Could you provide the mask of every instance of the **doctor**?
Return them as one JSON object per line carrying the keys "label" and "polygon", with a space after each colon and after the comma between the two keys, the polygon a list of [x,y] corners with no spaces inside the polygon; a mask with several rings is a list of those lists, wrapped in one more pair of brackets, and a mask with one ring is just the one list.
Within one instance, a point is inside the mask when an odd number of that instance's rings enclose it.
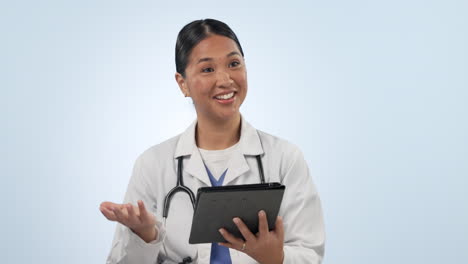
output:
{"label": "doctor", "polygon": [[[225,23],[211,19],[192,21],[179,32],[176,45],[176,80],[183,94],[193,100],[198,118],[181,134],[150,148],[140,155],[136,161],[123,204],[103,202],[99,208],[107,219],[118,222],[111,250],[107,263],[265,263],[269,264],[282,263],[321,263],[324,253],[324,226],[320,200],[302,153],[296,146],[286,141],[256,129],[247,122],[239,110],[247,94],[247,74],[243,50],[234,32]],[[223,229],[219,230],[228,243],[192,245],[188,243],[193,212],[193,208],[189,196],[181,192],[176,194],[171,201],[169,213],[165,225],[162,216],[164,198],[177,183],[178,158],[182,158],[184,166],[182,172],[184,184],[195,193],[199,187],[259,183],[260,179],[256,156],[261,156],[266,182],[280,182],[285,185],[286,189],[274,230],[269,231],[264,211],[259,212],[259,233],[253,234],[238,217],[233,219],[244,238],[235,237]]]}

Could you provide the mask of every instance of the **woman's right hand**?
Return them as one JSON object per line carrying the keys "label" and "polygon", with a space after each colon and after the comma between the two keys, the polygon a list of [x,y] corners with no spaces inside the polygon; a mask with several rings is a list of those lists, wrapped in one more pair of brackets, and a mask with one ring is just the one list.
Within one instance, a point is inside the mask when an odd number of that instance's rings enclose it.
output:
{"label": "woman's right hand", "polygon": [[154,215],[146,210],[143,201],[139,200],[138,202],[138,206],[135,206],[130,203],[126,204],[117,204],[110,202],[103,202],[100,206],[100,210],[105,217],[109,220],[118,222],[128,227],[136,234],[146,242],[148,243],[157,239],[158,235],[158,232],[156,228],[156,219]]}

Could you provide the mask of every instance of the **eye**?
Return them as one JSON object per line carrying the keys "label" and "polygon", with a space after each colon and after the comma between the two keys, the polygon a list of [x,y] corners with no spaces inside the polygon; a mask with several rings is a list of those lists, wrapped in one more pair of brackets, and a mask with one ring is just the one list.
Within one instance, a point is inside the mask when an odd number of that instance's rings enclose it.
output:
{"label": "eye", "polygon": [[230,67],[236,67],[240,65],[240,62],[236,61],[234,61],[230,63],[229,66]]}
{"label": "eye", "polygon": [[202,71],[203,73],[207,73],[215,71],[213,70],[215,69],[209,67],[207,68],[203,68]]}

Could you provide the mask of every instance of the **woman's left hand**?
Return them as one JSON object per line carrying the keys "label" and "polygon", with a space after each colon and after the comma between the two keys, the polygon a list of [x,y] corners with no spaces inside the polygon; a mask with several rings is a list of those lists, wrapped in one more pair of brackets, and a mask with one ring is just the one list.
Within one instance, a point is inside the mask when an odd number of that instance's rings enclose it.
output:
{"label": "woman's left hand", "polygon": [[234,222],[245,239],[245,242],[242,238],[238,238],[231,234],[226,230],[222,228],[219,231],[227,242],[228,243],[219,243],[220,245],[241,251],[248,255],[260,263],[277,264],[283,263],[284,254],[283,250],[284,238],[283,222],[281,217],[278,217],[275,224],[275,229],[270,232],[269,229],[266,215],[263,210],[259,212],[259,232],[255,235],[253,234],[240,218],[233,218]]}

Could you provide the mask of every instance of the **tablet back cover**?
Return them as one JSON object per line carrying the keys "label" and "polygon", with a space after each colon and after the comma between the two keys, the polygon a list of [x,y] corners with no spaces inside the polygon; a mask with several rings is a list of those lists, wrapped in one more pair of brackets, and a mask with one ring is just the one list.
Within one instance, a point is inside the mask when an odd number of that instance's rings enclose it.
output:
{"label": "tablet back cover", "polygon": [[254,235],[258,232],[258,212],[263,209],[266,213],[270,231],[274,229],[276,218],[278,214],[284,192],[285,186],[278,183],[267,183],[262,184],[236,185],[232,186],[200,188],[198,192],[196,206],[192,223],[191,232],[189,240],[190,244],[202,243],[225,242],[218,230],[223,227],[232,234],[238,237],[243,238],[237,227],[232,220],[235,216],[241,218]]}

